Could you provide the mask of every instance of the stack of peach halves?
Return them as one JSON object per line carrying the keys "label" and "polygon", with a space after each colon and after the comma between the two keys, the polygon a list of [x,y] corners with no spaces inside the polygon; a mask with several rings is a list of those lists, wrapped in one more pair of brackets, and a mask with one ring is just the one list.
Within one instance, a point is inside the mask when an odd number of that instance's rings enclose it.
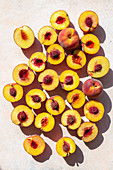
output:
{"label": "stack of peach halves", "polygon": [[[35,126],[45,132],[49,132],[54,128],[55,122],[54,116],[61,114],[61,121],[62,125],[67,127],[73,130],[77,129],[78,136],[82,138],[84,142],[90,142],[97,136],[98,132],[98,128],[94,122],[98,121],[103,117],[104,113],[104,108],[103,104],[97,101],[90,99],[97,97],[102,94],[103,88],[102,83],[98,80],[92,78],[99,78],[106,75],[109,70],[109,62],[107,58],[103,56],[92,57],[87,66],[87,73],[92,77],[84,82],[82,88],[82,92],[80,89],[76,89],[79,84],[79,76],[74,70],[78,69],[82,69],[86,63],[86,55],[89,54],[90,55],[95,54],[99,51],[100,45],[99,39],[94,35],[90,33],[97,28],[99,20],[97,14],[92,11],[86,11],[81,14],[79,18],[79,26],[81,30],[85,33],[80,41],[79,36],[77,32],[74,28],[69,27],[70,23],[69,16],[64,10],[60,10],[53,13],[50,19],[51,26],[45,26],[40,29],[38,33],[38,38],[41,44],[47,47],[47,55],[41,52],[37,52],[32,54],[29,60],[29,66],[26,64],[20,64],[15,67],[13,71],[13,78],[16,83],[7,84],[3,90],[4,97],[11,102],[15,102],[19,100],[23,97],[23,90],[22,86],[26,86],[31,84],[34,80],[35,76],[34,72],[41,72],[38,77],[38,81],[41,85],[43,89],[49,91],[53,90],[58,86],[60,81],[61,86],[64,90],[69,91],[67,95],[67,101],[72,105],[73,109],[69,110],[65,110],[65,102],[63,98],[59,95],[53,96],[47,99],[45,93],[40,89],[32,89],[25,95],[26,102],[28,106],[22,105],[15,107],[11,114],[11,119],[14,124],[19,125],[26,127],[30,126],[34,122]],[[33,31],[29,27],[24,25],[14,31],[14,40],[18,46],[25,49],[29,48],[34,43],[35,37]],[[35,156],[41,154],[44,150],[46,145],[44,140],[40,136],[34,135],[29,137],[24,140],[24,147],[26,151],[30,154]],[[59,139],[56,145],[56,149],[59,155],[65,157],[70,154],[75,152],[76,146],[74,140],[68,137],[64,137]],[[46,69],[46,61],[53,65],[57,65],[61,63],[65,58],[67,52],[66,62],[70,69],[64,71],[58,76],[57,72],[52,69]],[[76,109],[84,106],[84,114],[89,121],[81,123],[81,117],[79,113]],[[32,110],[41,108],[41,104],[45,102],[46,112],[40,113],[35,117]],[[86,96],[89,101],[86,103]]]}

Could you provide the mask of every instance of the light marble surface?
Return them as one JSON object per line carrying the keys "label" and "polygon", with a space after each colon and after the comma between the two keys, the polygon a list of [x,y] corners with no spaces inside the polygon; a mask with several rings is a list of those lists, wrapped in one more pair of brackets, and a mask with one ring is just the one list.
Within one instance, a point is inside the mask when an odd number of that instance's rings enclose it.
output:
{"label": "light marble surface", "polygon": [[[0,115],[0,170],[69,170],[73,169],[86,170],[113,170],[113,111],[112,107],[113,93],[113,24],[113,0],[44,0],[4,0],[0,0],[0,75],[1,79],[0,88],[0,100],[1,98],[0,107],[1,112]],[[13,124],[10,117],[12,109],[18,104],[25,104],[24,100],[20,100],[22,101],[12,104],[4,99],[2,92],[4,85],[9,83],[14,82],[12,76],[12,72],[15,66],[20,63],[28,63],[28,59],[32,53],[38,51],[43,51],[45,54],[45,49],[40,45],[38,41],[35,41],[35,43],[31,48],[27,50],[23,50],[16,45],[13,39],[13,35],[14,29],[18,27],[23,25],[27,25],[32,28],[34,32],[36,37],[38,32],[40,28],[46,25],[50,25],[49,21],[51,14],[55,11],[60,9],[66,10],[69,15],[71,21],[75,27],[81,37],[83,35],[78,25],[78,18],[81,13],[86,10],[93,10],[98,14],[99,18],[99,26],[95,32],[94,32],[98,37],[100,41],[101,45],[100,51],[95,55],[105,55],[109,59],[110,63],[110,70],[108,74],[104,77],[100,79],[104,86],[104,91],[101,97],[97,99],[103,103],[105,107],[105,114],[103,118],[97,125],[99,128],[99,134],[97,138],[93,141],[87,145],[77,138],[75,132],[69,131],[60,124],[58,124],[60,116],[55,119],[57,123],[54,130],[49,133],[45,133],[43,134],[33,126],[26,128],[21,128]],[[26,137],[34,134],[38,134],[42,136],[46,142],[47,146],[45,152],[41,156],[33,157],[29,155],[24,151],[23,146],[23,142]],[[73,138],[77,145],[77,151],[71,156],[65,159],[61,157],[57,154],[55,149],[57,140],[63,136],[68,136]],[[58,71],[59,75],[63,70],[68,68],[64,61],[61,67],[48,66],[49,68],[53,68]],[[83,82],[87,79],[86,74],[86,66],[84,69],[78,72],[81,81]],[[54,94],[61,94],[65,98],[67,93],[60,89],[60,87],[54,91],[49,93],[50,97]],[[40,87],[36,80],[31,86],[24,88],[25,93],[30,89],[36,87]]]}

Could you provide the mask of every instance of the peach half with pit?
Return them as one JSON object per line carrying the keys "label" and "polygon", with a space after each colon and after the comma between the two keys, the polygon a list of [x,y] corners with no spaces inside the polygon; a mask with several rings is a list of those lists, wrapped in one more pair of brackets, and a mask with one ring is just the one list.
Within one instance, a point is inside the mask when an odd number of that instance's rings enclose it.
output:
{"label": "peach half with pit", "polygon": [[41,84],[43,89],[50,91],[53,90],[58,86],[59,82],[59,78],[57,72],[51,69],[47,69],[45,70],[39,74],[38,80]]}
{"label": "peach half with pit", "polygon": [[47,99],[46,103],[45,107],[46,105],[46,109],[50,114],[54,115],[58,115],[60,114],[64,111],[66,104],[65,106],[65,101],[64,100],[61,96],[55,95],[57,96],[53,96],[48,99]]}
{"label": "peach half with pit", "polygon": [[31,28],[25,25],[23,26],[22,26],[18,28],[15,29],[13,36],[15,43],[20,47],[24,49],[26,49],[30,47],[34,42],[35,38],[34,34]]}
{"label": "peach half with pit", "polygon": [[59,64],[63,61],[65,57],[65,53],[63,48],[58,44],[54,44],[50,45],[47,49],[47,53],[48,61],[50,64],[56,65]]}
{"label": "peach half with pit", "polygon": [[97,28],[99,21],[98,15],[93,11],[91,11],[87,10],[89,11],[84,11],[80,16],[78,21],[80,29],[85,33],[91,32],[95,30]]}
{"label": "peach half with pit", "polygon": [[20,64],[15,67],[13,71],[13,78],[15,82],[23,86],[26,86],[31,84],[34,80],[35,76],[33,72],[28,66],[29,65],[22,63],[24,64]]}
{"label": "peach half with pit", "polygon": [[54,29],[55,28],[57,30],[62,30],[66,28],[66,26],[67,28],[70,22],[68,14],[67,15],[66,11],[62,10],[57,10],[59,11],[56,11],[51,15],[50,22]]}
{"label": "peach half with pit", "polygon": [[20,100],[23,96],[23,89],[19,84],[15,83],[12,83],[5,85],[3,89],[3,92],[4,98],[10,102],[16,102]]}
{"label": "peach half with pit", "polygon": [[110,66],[109,60],[105,57],[103,56],[99,56],[92,58],[89,62],[87,67],[87,71],[90,76],[95,78],[99,78],[104,76],[108,73]]}
{"label": "peach half with pit", "polygon": [[69,91],[75,89],[79,84],[79,77],[77,73],[71,70],[66,70],[62,72],[60,76],[60,81],[61,85],[64,90]]}
{"label": "peach half with pit", "polygon": [[95,123],[89,122],[84,122],[84,124],[83,122],[79,128],[78,127],[77,133],[79,137],[82,137],[82,140],[85,142],[89,142],[95,139],[98,133],[98,129]]}
{"label": "peach half with pit", "polygon": [[30,136],[25,139],[23,143],[23,146],[26,152],[31,155],[34,156],[36,156],[42,154],[44,152],[46,144],[44,143],[46,142],[42,139],[43,138],[37,135],[32,135],[34,136]]}
{"label": "peach half with pit", "polygon": [[26,95],[26,101],[27,105],[34,109],[38,109],[41,108],[42,103],[46,100],[46,96],[44,92],[42,90],[38,89],[33,89],[29,91]]}
{"label": "peach half with pit", "polygon": [[85,104],[84,109],[84,113],[87,119],[88,119],[93,122],[97,122],[97,121],[101,120],[104,114],[104,108],[103,104],[97,101],[91,100]]}
{"label": "peach half with pit", "polygon": [[50,45],[55,43],[57,39],[57,34],[55,30],[50,26],[45,26],[41,28],[38,33],[38,38],[41,44],[49,46]]}
{"label": "peach half with pit", "polygon": [[41,112],[43,113],[39,113],[36,117],[35,120],[35,124],[36,128],[38,128],[45,132],[47,132],[51,131],[54,127],[55,123],[55,118],[54,120],[53,116],[46,112]]}
{"label": "peach half with pit", "polygon": [[20,105],[16,106],[13,110],[11,114],[11,119],[14,124],[19,125],[26,127],[30,126],[33,122],[34,120],[34,114],[30,108],[24,105]]}
{"label": "peach half with pit", "polygon": [[40,72],[44,70],[46,65],[47,58],[44,53],[40,52],[36,52],[32,54],[29,60],[29,66],[32,70],[36,72]]}
{"label": "peach half with pit", "polygon": [[66,59],[67,64],[70,68],[75,69],[81,69],[86,63],[86,55],[84,54],[85,53],[80,50],[74,50],[73,53],[68,55]]}
{"label": "peach half with pit", "polygon": [[63,157],[69,156],[70,154],[74,153],[76,149],[76,145],[73,139],[72,139],[68,137],[63,137],[59,139],[56,145],[56,150],[59,155]]}

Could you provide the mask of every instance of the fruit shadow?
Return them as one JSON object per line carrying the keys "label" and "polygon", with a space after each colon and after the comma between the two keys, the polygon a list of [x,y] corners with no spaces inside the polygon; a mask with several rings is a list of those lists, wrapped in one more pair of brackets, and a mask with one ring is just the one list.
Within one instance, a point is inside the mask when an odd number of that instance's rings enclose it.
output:
{"label": "fruit shadow", "polygon": [[97,28],[91,33],[97,36],[100,42],[100,43],[104,43],[105,39],[106,39],[106,35],[105,30],[101,27],[103,26],[98,25]]}

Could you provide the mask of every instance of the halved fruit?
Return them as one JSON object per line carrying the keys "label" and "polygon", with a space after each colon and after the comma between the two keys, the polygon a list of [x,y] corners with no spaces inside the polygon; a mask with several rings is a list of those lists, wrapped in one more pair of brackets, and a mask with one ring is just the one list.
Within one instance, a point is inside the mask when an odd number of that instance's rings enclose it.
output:
{"label": "halved fruit", "polygon": [[56,150],[59,155],[63,157],[69,156],[70,154],[74,153],[76,149],[76,145],[73,139],[72,139],[68,137],[63,137],[59,139],[56,145]]}
{"label": "halved fruit", "polygon": [[5,85],[3,89],[3,94],[6,100],[8,100],[10,102],[16,102],[20,100],[23,96],[23,89],[19,84],[15,83],[11,83],[6,85]]}
{"label": "halved fruit", "polygon": [[14,81],[21,85],[26,86],[31,84],[34,80],[35,76],[33,72],[28,66],[27,64],[20,64],[16,66],[13,71],[13,77]]}
{"label": "halved fruit", "polygon": [[34,136],[30,136],[25,139],[23,143],[24,148],[27,153],[31,155],[35,156],[39,155],[44,152],[45,146],[45,142],[41,137],[37,135],[32,135]]}
{"label": "halved fruit", "polygon": [[44,92],[42,90],[38,89],[33,89],[29,91],[26,95],[26,101],[27,105],[34,109],[38,109],[41,108],[42,101],[43,103],[46,99],[46,96]]}
{"label": "halved fruit", "polygon": [[29,67],[33,70],[37,72],[40,72],[44,70],[45,68],[46,63],[47,59],[44,53],[40,52],[35,52],[37,53],[33,53],[31,56],[29,60]]}
{"label": "halved fruit", "polygon": [[63,98],[57,95],[56,96],[50,97],[46,102],[46,109],[50,114],[54,115],[58,115],[62,113],[64,111],[65,107],[65,102]]}
{"label": "halved fruit", "polygon": [[39,128],[45,132],[47,132],[51,131],[54,127],[55,123],[55,118],[54,120],[53,116],[46,112],[41,112],[43,113],[39,113],[36,117],[35,120],[35,125],[38,129]]}
{"label": "halved fruit", "polygon": [[33,122],[34,120],[34,115],[31,109],[28,107],[24,105],[20,105],[16,107],[15,107],[12,112],[11,115],[11,119],[14,124],[19,125],[26,127],[30,126]]}

